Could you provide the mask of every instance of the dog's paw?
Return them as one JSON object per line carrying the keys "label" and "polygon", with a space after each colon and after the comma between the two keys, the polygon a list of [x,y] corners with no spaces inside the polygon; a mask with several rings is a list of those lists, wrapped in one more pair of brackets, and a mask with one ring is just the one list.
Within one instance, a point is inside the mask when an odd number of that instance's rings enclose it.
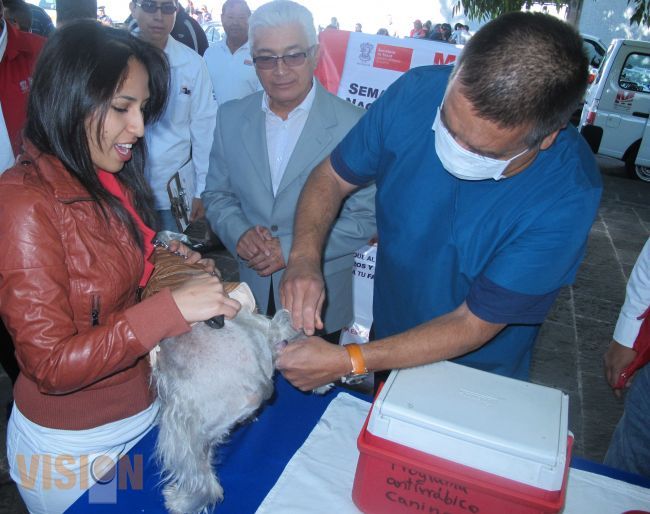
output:
{"label": "dog's paw", "polygon": [[200,490],[191,490],[180,487],[176,484],[166,486],[163,490],[163,495],[165,499],[165,506],[171,514],[200,514],[209,512],[215,504],[223,500],[223,489],[220,484],[213,475],[212,479],[205,482]]}

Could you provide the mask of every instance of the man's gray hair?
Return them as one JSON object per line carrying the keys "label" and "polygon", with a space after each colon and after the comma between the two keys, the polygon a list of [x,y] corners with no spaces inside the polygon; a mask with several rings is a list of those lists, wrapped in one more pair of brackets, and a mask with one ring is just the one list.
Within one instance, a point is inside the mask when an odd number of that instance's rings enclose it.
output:
{"label": "man's gray hair", "polygon": [[317,37],[312,14],[307,8],[295,2],[288,0],[274,0],[263,5],[254,11],[249,20],[249,40],[252,52],[255,42],[255,31],[259,28],[269,28],[282,27],[288,25],[296,24],[302,27],[307,38],[308,45],[312,46],[317,44]]}

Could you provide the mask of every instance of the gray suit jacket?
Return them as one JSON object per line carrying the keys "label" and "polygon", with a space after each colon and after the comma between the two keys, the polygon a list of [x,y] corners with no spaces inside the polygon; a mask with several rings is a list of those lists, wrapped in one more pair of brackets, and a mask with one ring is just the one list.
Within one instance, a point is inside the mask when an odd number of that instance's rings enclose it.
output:
{"label": "gray suit jacket", "polygon": [[[248,229],[258,224],[269,228],[274,237],[279,237],[286,263],[292,243],[294,217],[300,193],[310,173],[334,148],[363,115],[364,111],[329,93],[315,80],[316,95],[305,125],[289,161],[275,197],[272,190],[266,138],[265,115],[262,109],[262,91],[227,103],[219,108],[205,191],[202,196],[208,219],[214,231],[232,254],[237,257],[236,246],[239,239]],[[325,251],[323,269],[327,291],[327,301],[324,312],[325,331],[336,331],[352,319],[352,272],[354,251],[366,243],[376,232],[374,204],[375,185],[357,191],[347,199],[330,233]],[[241,281],[249,283],[261,312],[266,312],[272,280],[276,308],[280,308],[279,290],[283,269],[268,277],[261,277],[237,256]]]}

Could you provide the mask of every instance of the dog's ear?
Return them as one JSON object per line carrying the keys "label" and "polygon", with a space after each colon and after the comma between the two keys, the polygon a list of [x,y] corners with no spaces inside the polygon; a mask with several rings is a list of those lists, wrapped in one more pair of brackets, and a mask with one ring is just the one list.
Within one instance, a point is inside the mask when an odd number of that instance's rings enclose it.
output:
{"label": "dog's ear", "polygon": [[270,342],[275,343],[285,340],[290,341],[304,337],[302,330],[298,331],[293,328],[291,324],[291,316],[289,311],[285,309],[282,309],[277,311],[270,323],[270,336],[269,338]]}

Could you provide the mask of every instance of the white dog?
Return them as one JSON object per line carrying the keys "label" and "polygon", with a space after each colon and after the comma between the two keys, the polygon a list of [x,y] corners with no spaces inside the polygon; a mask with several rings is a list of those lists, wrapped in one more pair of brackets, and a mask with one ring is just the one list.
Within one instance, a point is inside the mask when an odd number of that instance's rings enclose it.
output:
{"label": "white dog", "polygon": [[283,342],[302,336],[291,327],[289,312],[279,311],[273,319],[242,309],[235,319],[226,321],[222,329],[213,329],[203,323],[196,324],[189,333],[162,341],[156,356],[152,360],[152,373],[161,404],[161,413],[156,453],[163,471],[165,506],[172,513],[192,513],[205,512],[223,497],[223,490],[213,471],[212,464],[215,446],[222,442],[236,424],[250,418],[273,391],[274,359]]}

